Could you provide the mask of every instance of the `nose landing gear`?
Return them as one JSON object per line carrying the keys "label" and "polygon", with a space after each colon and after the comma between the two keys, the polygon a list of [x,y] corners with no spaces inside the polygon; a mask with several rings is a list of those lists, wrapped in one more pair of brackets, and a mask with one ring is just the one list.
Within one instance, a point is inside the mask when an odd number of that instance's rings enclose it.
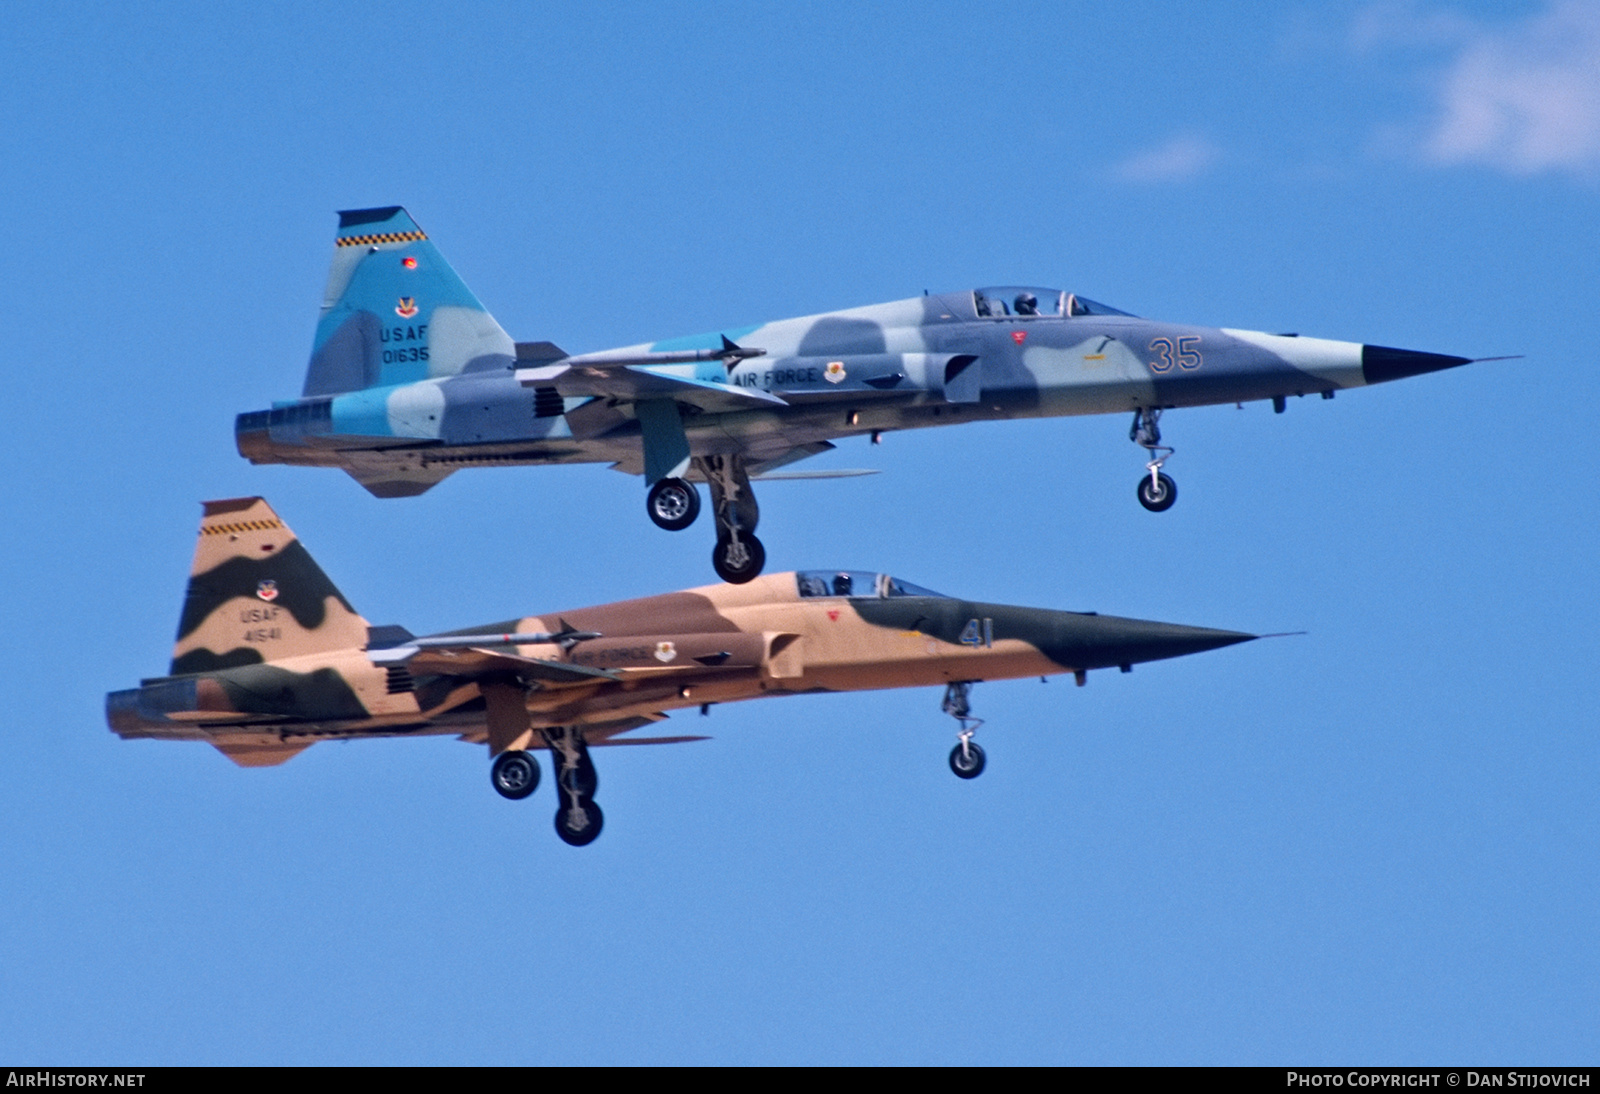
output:
{"label": "nose landing gear", "polygon": [[1165,461],[1175,453],[1175,449],[1161,444],[1159,421],[1162,412],[1160,408],[1140,408],[1135,411],[1133,423],[1130,429],[1130,440],[1146,449],[1152,459],[1145,465],[1149,474],[1139,480],[1137,494],[1140,504],[1150,512],[1161,512],[1167,510],[1175,503],[1177,492],[1175,482],[1161,470]]}
{"label": "nose landing gear", "polygon": [[983,720],[971,716],[969,698],[973,681],[959,681],[948,684],[941,706],[942,710],[957,720],[960,726],[959,741],[949,754],[949,764],[952,772],[962,779],[972,780],[982,773],[986,765],[986,756],[983,749],[971,740],[977,729],[983,724]]}

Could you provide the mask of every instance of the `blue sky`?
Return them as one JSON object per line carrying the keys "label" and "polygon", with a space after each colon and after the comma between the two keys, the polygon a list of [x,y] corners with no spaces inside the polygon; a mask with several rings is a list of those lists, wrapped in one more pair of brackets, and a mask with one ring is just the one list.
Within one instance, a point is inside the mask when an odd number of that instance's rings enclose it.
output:
{"label": "blue sky", "polygon": [[[11,687],[0,819],[0,1058],[27,1063],[1153,1062],[1557,1063],[1594,1060],[1600,1005],[1596,531],[1600,513],[1589,456],[1600,277],[1600,4],[1576,3],[814,5],[98,5],[73,12],[21,1],[0,9],[0,280],[8,295],[1,587]],[[709,579],[705,528],[674,537],[644,520],[639,483],[598,467],[467,471],[419,499],[378,502],[337,471],[250,467],[232,451],[232,415],[299,392],[338,209],[403,202],[511,334],[582,351],[979,284],[1054,283],[1139,314],[1475,356],[1526,355],[1322,400],[1174,412],[1164,421],[1182,500],[1157,518],[1132,497],[1142,461],[1120,417],[967,426],[844,445],[817,466],[881,468],[871,479],[768,485],[761,497],[770,568],[871,567],[962,596],[1299,636],[1089,679],[986,684],[974,693],[990,770],[968,785],[944,766],[953,733],[933,690],[797,698],[673,720],[712,742],[600,755],[606,833],[583,852],[555,840],[548,795],[510,804],[490,791],[483,752],[447,739],[317,746],[282,768],[245,772],[204,746],[118,740],[103,726],[102,694],[164,669],[202,498],[266,494],[364,615],[421,632],[694,586]]]}

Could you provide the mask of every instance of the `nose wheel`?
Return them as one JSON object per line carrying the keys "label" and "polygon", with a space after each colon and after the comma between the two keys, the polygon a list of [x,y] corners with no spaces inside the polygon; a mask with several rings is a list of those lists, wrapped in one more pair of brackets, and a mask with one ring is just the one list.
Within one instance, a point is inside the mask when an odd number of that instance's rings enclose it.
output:
{"label": "nose wheel", "polygon": [[1162,512],[1168,509],[1175,503],[1177,492],[1176,484],[1170,477],[1156,469],[1157,465],[1152,463],[1150,475],[1139,480],[1137,491],[1138,500],[1143,507],[1152,512]]}
{"label": "nose wheel", "polygon": [[971,732],[962,732],[960,741],[952,750],[949,756],[949,764],[952,772],[962,779],[973,779],[982,773],[986,764],[986,755],[980,745],[970,742]]}
{"label": "nose wheel", "polygon": [[1145,465],[1147,473],[1138,483],[1137,494],[1140,504],[1150,512],[1164,512],[1175,503],[1177,492],[1175,482],[1162,471],[1164,464],[1175,452],[1174,448],[1162,444],[1159,423],[1161,408],[1141,408],[1136,410],[1129,436],[1132,441],[1145,449],[1152,459]]}
{"label": "nose wheel", "polygon": [[941,706],[941,710],[957,720],[959,725],[958,742],[949,755],[949,764],[952,772],[962,779],[970,780],[981,774],[986,767],[986,756],[984,750],[970,739],[983,723],[981,719],[972,716],[970,710],[970,692],[973,681],[959,681],[948,684]]}

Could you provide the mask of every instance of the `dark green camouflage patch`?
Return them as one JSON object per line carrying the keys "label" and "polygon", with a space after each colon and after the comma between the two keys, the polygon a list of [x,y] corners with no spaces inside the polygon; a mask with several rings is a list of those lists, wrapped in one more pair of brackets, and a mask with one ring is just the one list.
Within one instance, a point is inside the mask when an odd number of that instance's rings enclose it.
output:
{"label": "dark green camouflage patch", "polygon": [[222,654],[204,648],[193,650],[172,661],[168,675],[175,676],[209,673],[263,662],[264,658],[259,651],[248,647],[240,647]]}
{"label": "dark green camouflage patch", "polygon": [[310,720],[366,717],[368,713],[344,678],[334,668],[320,669],[310,673],[297,673],[270,665],[253,665],[219,672],[214,678],[222,685],[235,709],[241,713],[275,715]]}
{"label": "dark green camouflage patch", "polygon": [[325,601],[330,595],[354,615],[353,609],[296,538],[280,550],[262,558],[234,557],[206,572],[190,579],[177,636],[180,642],[199,627],[226,602],[235,598],[255,599],[262,581],[276,582],[277,596],[271,602],[273,606],[286,608],[302,628],[315,629],[323,623],[326,615]]}

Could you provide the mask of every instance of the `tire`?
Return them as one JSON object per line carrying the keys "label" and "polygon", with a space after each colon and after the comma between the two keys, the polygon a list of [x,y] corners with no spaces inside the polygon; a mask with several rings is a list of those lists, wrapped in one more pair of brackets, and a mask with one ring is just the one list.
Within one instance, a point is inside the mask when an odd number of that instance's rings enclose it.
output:
{"label": "tire", "polygon": [[962,744],[958,743],[950,753],[949,764],[952,771],[960,778],[969,780],[975,778],[984,771],[986,764],[986,756],[982,747],[969,741],[965,746],[965,753]]}
{"label": "tire", "polygon": [[660,480],[651,487],[647,495],[647,512],[653,522],[660,528],[671,531],[677,531],[685,529],[695,522],[700,510],[700,498],[697,488],[682,479],[668,478]]}
{"label": "tire", "polygon": [[733,547],[732,541],[726,538],[719,537],[713,553],[713,568],[721,579],[731,584],[744,584],[759,575],[767,559],[762,542],[752,534],[742,534],[738,543],[744,549],[742,558],[731,561],[727,558]]}
{"label": "tire", "polygon": [[1175,482],[1164,473],[1158,472],[1154,486],[1149,475],[1143,476],[1139,482],[1137,492],[1140,504],[1150,512],[1162,512],[1170,509],[1175,502],[1177,494]]}
{"label": "tire", "polygon": [[578,803],[576,808],[580,813],[580,827],[569,827],[569,821],[573,808],[565,803],[557,812],[555,818],[555,826],[558,836],[567,844],[573,846],[585,846],[595,840],[603,827],[604,819],[600,807],[591,800],[584,798]]}
{"label": "tire", "polygon": [[537,789],[541,776],[541,770],[535,758],[527,752],[514,750],[501,753],[494,761],[491,768],[491,782],[497,792],[507,799],[520,800],[527,798]]}

